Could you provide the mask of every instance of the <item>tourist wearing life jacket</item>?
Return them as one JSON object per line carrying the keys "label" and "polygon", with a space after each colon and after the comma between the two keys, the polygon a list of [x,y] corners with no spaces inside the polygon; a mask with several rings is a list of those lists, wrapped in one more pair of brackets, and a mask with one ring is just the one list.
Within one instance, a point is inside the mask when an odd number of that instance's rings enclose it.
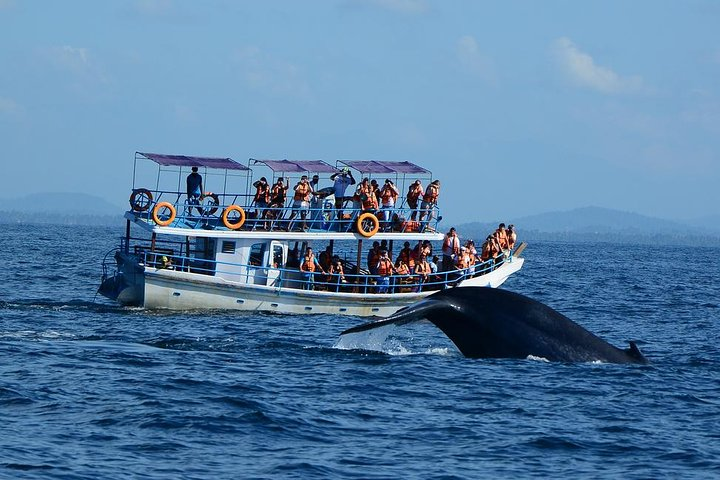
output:
{"label": "tourist wearing life jacket", "polygon": [[419,199],[424,195],[424,190],[421,181],[418,179],[410,185],[406,197],[407,204],[411,212],[410,219],[415,222],[417,215],[417,211]]}
{"label": "tourist wearing life jacket", "polygon": [[419,220],[421,224],[421,230],[422,232],[433,218],[433,209],[436,207],[440,190],[440,180],[435,180],[429,184],[422,198],[422,201],[420,209],[420,216]]}
{"label": "tourist wearing life jacket", "polygon": [[396,260],[397,261],[402,260],[408,267],[412,271],[415,263],[412,257],[412,250],[410,246],[410,243],[406,241],[403,247],[400,251]]}
{"label": "tourist wearing life jacket", "polygon": [[386,179],[384,185],[380,191],[380,197],[381,207],[384,214],[384,220],[385,222],[384,229],[389,230],[393,212],[397,197],[399,196],[399,192],[397,188],[390,179]]}
{"label": "tourist wearing life jacket", "polygon": [[512,251],[515,247],[515,246],[517,239],[517,234],[514,228],[513,224],[509,225],[506,232],[508,236],[508,246],[510,251]]}
{"label": "tourist wearing life jacket", "polygon": [[303,275],[303,289],[310,290],[314,289],[313,281],[314,273],[317,269],[324,274],[326,273],[316,258],[311,248],[307,246],[306,252],[300,264],[299,268]]}
{"label": "tourist wearing life jacket", "polygon": [[415,266],[415,274],[418,278],[418,291],[422,291],[422,285],[428,281],[428,277],[431,273],[431,267],[429,263],[425,254],[422,253]]}
{"label": "tourist wearing life jacket", "polygon": [[387,293],[390,283],[390,276],[394,273],[395,269],[391,260],[388,256],[387,250],[381,250],[379,259],[376,266],[377,278],[377,293]]}
{"label": "tourist wearing life jacket", "polygon": [[445,235],[443,239],[442,248],[443,257],[442,262],[441,271],[449,271],[453,269],[455,256],[459,254],[461,245],[459,238],[454,227],[452,227]]}
{"label": "tourist wearing life jacket", "polygon": [[[256,188],[256,191],[253,200],[254,206],[255,204],[256,219],[265,219],[267,214],[267,208],[269,205],[271,188],[267,182],[266,177],[262,177],[252,185]],[[255,221],[255,226],[257,226],[259,222]],[[263,227],[267,228],[266,222]]]}
{"label": "tourist wearing life jacket", "polygon": [[290,232],[293,228],[293,221],[299,211],[302,221],[302,230],[307,230],[307,223],[306,221],[310,206],[309,200],[312,193],[312,189],[308,181],[307,175],[303,175],[294,188],[293,205],[293,210],[289,219],[288,226]]}
{"label": "tourist wearing life jacket", "polygon": [[509,242],[504,223],[500,223],[498,227],[495,232],[496,237],[500,248],[503,252],[509,250]]}
{"label": "tourist wearing life jacket", "polygon": [[368,269],[372,275],[377,275],[376,269],[378,261],[380,258],[380,253],[381,249],[379,241],[374,241],[372,247],[369,251],[367,257],[367,263]]}
{"label": "tourist wearing life jacket", "polygon": [[364,178],[359,187],[359,191],[360,197],[361,207],[363,211],[375,211],[378,207],[377,198],[374,192],[374,189],[370,183],[368,178]]}
{"label": "tourist wearing life jacket", "polygon": [[335,292],[340,292],[340,286],[344,283],[348,283],[344,275],[344,271],[341,260],[338,256],[334,256],[331,263],[330,268],[326,271],[328,271],[328,277],[327,281],[333,288]]}
{"label": "tourist wearing life jacket", "polygon": [[266,211],[266,219],[278,219],[282,217],[283,210],[285,206],[286,194],[288,186],[284,184],[284,180],[281,176],[272,187],[270,191],[270,198],[269,207]]}

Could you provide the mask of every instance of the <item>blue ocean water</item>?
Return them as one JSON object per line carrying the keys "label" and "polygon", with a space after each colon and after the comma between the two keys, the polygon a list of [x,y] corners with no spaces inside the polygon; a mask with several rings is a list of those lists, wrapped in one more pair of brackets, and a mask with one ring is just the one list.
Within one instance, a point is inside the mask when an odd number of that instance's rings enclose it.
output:
{"label": "blue ocean water", "polygon": [[101,297],[94,298],[104,253],[113,247],[123,228],[2,225],[0,288],[0,478],[396,478],[441,479],[580,477],[697,478],[720,477],[720,249],[601,244],[530,244],[525,267],[503,286],[544,302],[619,347],[634,339],[652,363],[648,365],[562,364],[531,360],[475,360],[463,358],[437,330],[419,327],[389,340],[385,352],[334,349],[340,331],[365,320],[331,316],[290,316],[217,312],[154,312],[118,307]]}

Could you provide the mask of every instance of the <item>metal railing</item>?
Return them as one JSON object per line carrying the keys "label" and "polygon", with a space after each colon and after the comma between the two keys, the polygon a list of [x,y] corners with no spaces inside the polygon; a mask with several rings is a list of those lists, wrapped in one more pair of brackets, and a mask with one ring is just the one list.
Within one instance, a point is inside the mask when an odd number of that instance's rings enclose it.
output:
{"label": "metal railing", "polygon": [[[502,254],[496,258],[485,261],[464,269],[457,269],[423,275],[411,273],[407,275],[381,275],[369,273],[342,273],[305,272],[294,266],[279,267],[225,262],[199,257],[191,257],[156,251],[140,250],[139,260],[146,266],[161,269],[167,269],[214,276],[237,283],[269,286],[301,290],[319,290],[335,292],[364,293],[404,293],[439,290],[457,285],[467,279],[486,274],[498,268],[511,258]],[[356,266],[345,261],[348,270],[357,270]]]}
{"label": "metal railing", "polygon": [[[358,218],[365,213],[373,213],[378,221],[378,232],[422,232],[429,229],[435,231],[441,218],[439,209],[436,204],[423,211],[419,208],[413,209],[406,205],[403,198],[396,207],[371,210],[364,209],[350,197],[345,197],[341,208],[335,208],[334,197],[312,199],[306,207],[294,207],[292,198],[280,205],[259,205],[253,200],[251,195],[233,194],[215,194],[206,196],[196,202],[184,193],[175,191],[149,191],[153,197],[139,208],[131,207],[131,211],[139,218],[154,223],[156,218],[170,226],[181,228],[207,228],[228,230],[233,229],[248,231],[257,230],[280,231],[318,231],[351,232],[356,231]],[[234,228],[240,221],[240,212],[227,208],[235,206],[242,208],[244,219],[240,227]]]}

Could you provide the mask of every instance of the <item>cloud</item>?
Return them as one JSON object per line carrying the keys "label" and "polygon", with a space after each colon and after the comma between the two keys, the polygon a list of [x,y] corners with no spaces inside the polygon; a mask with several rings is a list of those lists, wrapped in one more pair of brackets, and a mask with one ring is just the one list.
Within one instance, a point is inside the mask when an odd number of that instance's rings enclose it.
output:
{"label": "cloud", "polygon": [[456,54],[459,62],[465,69],[478,76],[493,83],[496,77],[494,65],[489,57],[482,53],[478,44],[474,37],[467,35],[460,38],[456,45]]}
{"label": "cloud", "polygon": [[292,63],[278,59],[254,46],[242,47],[234,53],[234,60],[240,70],[240,74],[246,85],[250,88],[268,93],[277,96],[287,96],[307,100],[312,100],[311,88],[305,79],[301,68]]}
{"label": "cloud", "polygon": [[91,83],[97,83],[106,84],[109,80],[103,71],[94,60],[89,50],[86,48],[65,45],[47,48],[42,53],[48,63],[60,71],[70,75],[74,80]]}
{"label": "cloud", "polygon": [[568,38],[562,37],[554,42],[553,49],[558,63],[570,80],[577,85],[608,94],[629,93],[641,92],[646,89],[641,77],[637,76],[623,77],[609,68],[597,65],[590,55],[582,51]]}
{"label": "cloud", "polygon": [[430,9],[426,0],[349,0],[348,5],[369,6],[374,7],[403,14],[410,14],[412,15],[425,13]]}

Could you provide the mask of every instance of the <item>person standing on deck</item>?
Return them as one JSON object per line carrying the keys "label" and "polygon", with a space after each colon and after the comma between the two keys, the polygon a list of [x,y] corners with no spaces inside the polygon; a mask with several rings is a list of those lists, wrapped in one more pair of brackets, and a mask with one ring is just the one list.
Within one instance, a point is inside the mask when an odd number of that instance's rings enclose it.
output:
{"label": "person standing on deck", "polygon": [[312,193],[312,189],[308,181],[307,175],[303,175],[300,181],[294,188],[293,210],[289,219],[288,230],[292,230],[293,225],[293,221],[299,211],[302,221],[302,230],[307,230],[307,215],[310,206],[309,201]]}
{"label": "person standing on deck", "polygon": [[349,168],[345,167],[341,172],[337,172],[330,176],[330,180],[334,182],[333,186],[333,190],[335,198],[335,208],[337,212],[337,216],[338,220],[343,220],[343,215],[342,209],[344,205],[346,189],[350,185],[354,185],[356,182]]}
{"label": "person standing on deck", "polygon": [[417,217],[417,211],[419,199],[424,195],[424,190],[421,182],[418,178],[414,183],[410,185],[406,196],[407,204],[411,212],[410,220],[415,221]]}
{"label": "person standing on deck", "polygon": [[197,205],[195,206],[202,215],[203,211],[199,205],[202,198],[203,186],[203,181],[202,177],[198,172],[198,167],[194,166],[192,168],[192,173],[187,176],[186,185],[188,205],[190,205],[190,213],[192,209],[192,205]]}
{"label": "person standing on deck", "polygon": [[312,250],[313,249],[307,246],[306,252],[300,266],[300,270],[303,274],[303,289],[308,290],[313,290],[314,286],[313,282],[314,272],[318,270],[325,274],[326,272],[319,263]]}
{"label": "person standing on deck", "polygon": [[[267,209],[270,197],[270,187],[265,177],[262,177],[252,185],[257,189],[254,198],[256,217],[256,227],[258,224],[260,219],[265,219],[267,215]],[[267,225],[266,221],[263,227],[267,229]]]}
{"label": "person standing on deck", "polygon": [[387,293],[390,285],[390,276],[394,273],[395,269],[391,260],[388,256],[387,250],[381,250],[379,259],[376,266],[376,271],[378,276],[377,283],[377,293]]}
{"label": "person standing on deck", "polygon": [[419,219],[421,232],[425,230],[425,227],[429,224],[433,217],[433,209],[436,207],[440,189],[440,180],[435,180],[429,184],[423,196],[423,199],[420,210],[420,217]]}
{"label": "person standing on deck", "polygon": [[397,188],[390,179],[386,179],[383,187],[380,192],[381,206],[382,210],[384,213],[384,222],[385,220],[384,230],[390,230],[393,213],[393,209],[395,205],[397,197],[399,196],[399,192]]}
{"label": "person standing on deck", "polygon": [[442,246],[443,257],[442,262],[441,271],[451,271],[454,267],[454,259],[460,252],[460,240],[453,226],[445,235]]}

